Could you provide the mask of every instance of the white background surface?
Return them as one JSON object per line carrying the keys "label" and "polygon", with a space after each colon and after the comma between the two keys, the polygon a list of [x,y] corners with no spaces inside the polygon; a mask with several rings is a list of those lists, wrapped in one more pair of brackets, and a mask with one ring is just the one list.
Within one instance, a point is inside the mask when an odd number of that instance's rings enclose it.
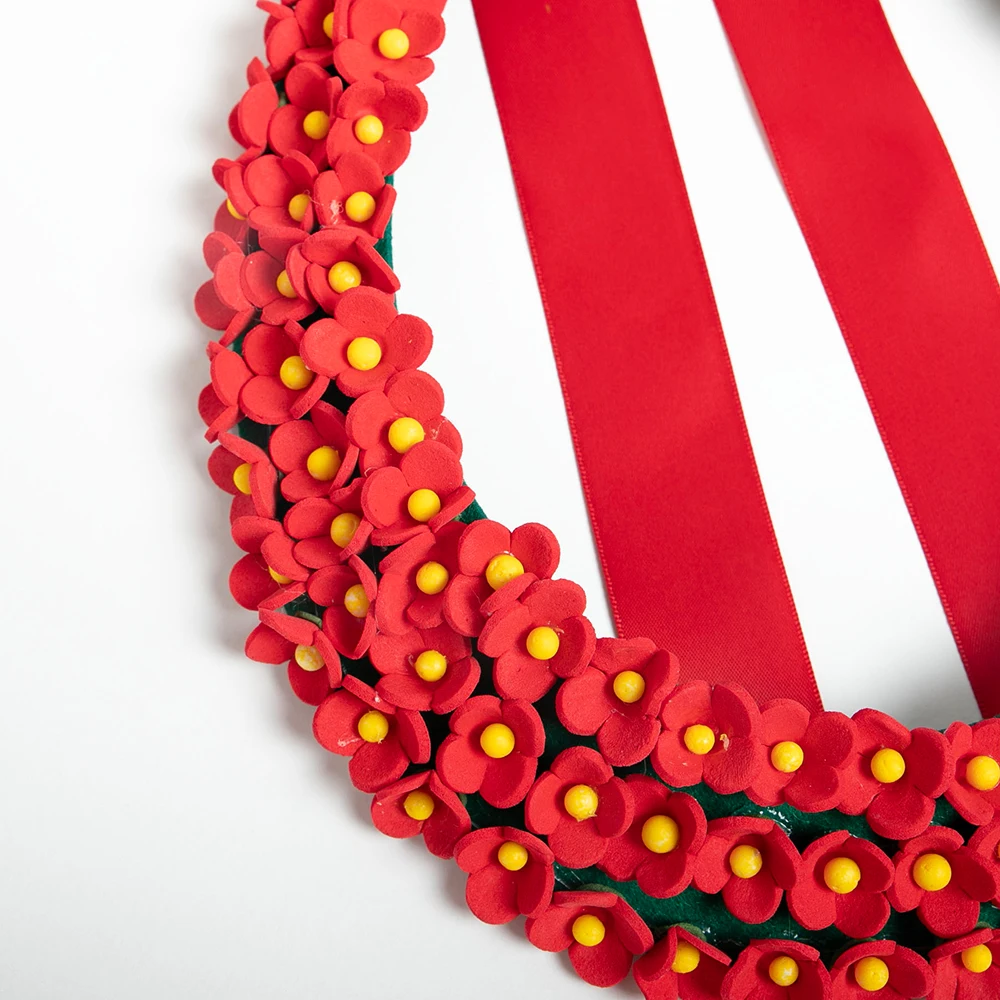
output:
{"label": "white background surface", "polygon": [[[513,928],[489,929],[464,912],[462,874],[412,842],[392,842],[369,828],[366,797],[350,790],[345,766],[311,742],[308,711],[285,692],[280,671],[244,660],[240,646],[253,618],[230,603],[224,578],[237,553],[226,532],[227,500],[210,487],[194,398],[208,375],[190,297],[205,275],[198,251],[220,197],[208,174],[213,159],[232,150],[224,126],[264,20],[247,0],[178,0],[161,7],[109,0],[98,7],[54,0],[5,9],[3,204],[4,345],[3,666],[0,675],[0,995],[16,999],[317,998],[499,999],[591,996],[561,960],[533,950]],[[643,10],[788,571],[827,706],[851,712],[866,703],[938,727],[976,712],[928,575],[838,332],[762,144],[709,0],[643,0]],[[398,179],[396,260],[403,308],[428,318],[438,337],[428,368],[445,386],[450,414],[466,439],[466,472],[489,514],[512,525],[538,519],[556,528],[564,547],[563,573],[587,586],[600,632],[609,630],[550,352],[469,6],[453,0],[438,72],[426,86],[432,113]],[[994,261],[1000,259],[1000,4],[993,0],[893,0],[885,5],[902,48],[947,140]],[[528,400],[515,422],[496,419],[505,398]]]}

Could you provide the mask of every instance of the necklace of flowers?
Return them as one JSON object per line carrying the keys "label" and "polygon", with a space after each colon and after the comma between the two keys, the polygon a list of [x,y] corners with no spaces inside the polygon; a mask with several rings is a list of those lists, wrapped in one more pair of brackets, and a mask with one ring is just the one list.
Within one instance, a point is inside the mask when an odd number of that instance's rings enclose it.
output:
{"label": "necklace of flowers", "polygon": [[460,434],[443,415],[444,392],[422,368],[433,339],[425,321],[396,311],[389,229],[395,194],[391,181],[428,109],[419,88],[444,37],[443,0],[261,0],[267,61],[249,63],[248,88],[230,116],[230,131],[244,152],[213,167],[226,196],[203,250],[212,275],[195,296],[197,314],[219,337],[208,345],[212,380],[198,399],[209,440],[218,443],[207,464],[214,483],[232,496],[230,533],[244,554],[230,574],[232,596],[261,619],[245,642],[252,660],[286,665],[292,692],[315,710],[314,733],[324,749],[348,758],[352,784],[372,795],[372,823],[392,838],[422,835],[429,850],[468,871],[467,901],[476,917],[499,925],[524,914],[527,939],[542,950],[567,951],[577,974],[594,985],[611,986],[631,972],[647,1000],[888,997],[996,998],[1000,986],[1000,720],[913,731],[879,711],[813,713],[784,698],[760,706],[740,687],[678,682],[677,658],[646,640],[596,639],[579,585],[555,578],[560,551],[554,534],[539,523],[511,529],[486,518],[462,476]]}

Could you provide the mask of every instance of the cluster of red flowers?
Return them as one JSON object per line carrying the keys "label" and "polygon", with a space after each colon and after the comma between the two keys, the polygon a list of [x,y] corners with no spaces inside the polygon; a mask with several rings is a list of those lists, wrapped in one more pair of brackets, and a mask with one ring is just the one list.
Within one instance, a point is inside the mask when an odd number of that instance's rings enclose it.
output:
{"label": "cluster of red flowers", "polygon": [[[511,531],[492,520],[457,521],[475,499],[463,480],[461,437],[445,416],[439,383],[419,369],[432,347],[428,324],[394,308],[399,281],[378,250],[396,198],[385,177],[400,167],[427,109],[417,85],[434,69],[428,56],[444,39],[443,0],[264,0],[267,64],[251,62],[246,92],[231,114],[230,130],[245,152],[214,167],[226,197],[203,249],[213,277],[197,291],[197,314],[221,336],[208,347],[212,378],[198,402],[209,440],[219,442],[208,463],[212,479],[232,496],[231,532],[244,554],[229,576],[234,598],[261,618],[245,644],[251,659],[286,664],[292,690],[315,708],[314,733],[326,750],[350,758],[350,779],[373,797],[372,822],[393,838],[423,835],[429,850],[468,871],[468,905],[484,922],[503,923],[525,914],[527,938],[543,950],[565,950],[582,978],[605,987],[633,972],[646,998],[857,997],[870,972],[884,997],[986,997],[1000,994],[985,953],[1000,946],[992,931],[975,931],[980,904],[1000,897],[1000,720],[912,732],[881,712],[814,713],[787,699],[759,706],[742,689],[698,682],[679,685],[677,659],[646,640],[596,639],[580,586],[555,577],[560,549],[550,530],[532,523]],[[555,866],[597,866],[615,881],[634,880],[649,897],[672,898],[690,887],[721,895],[732,915],[751,925],[767,921],[782,903],[808,931],[834,926],[853,938],[881,932],[892,910],[913,911],[935,935],[953,939],[924,959],[889,940],[856,945],[826,969],[815,950],[791,941],[754,941],[735,961],[680,926],[657,942],[633,908],[612,892],[555,892]],[[703,783],[719,794],[745,793],[757,805],[864,815],[875,834],[902,843],[892,859],[870,841],[836,831],[799,850],[774,820],[739,815],[710,820],[684,788]],[[595,738],[597,747],[566,748],[538,773],[547,738],[536,703],[555,687],[555,716],[568,733]],[[509,827],[473,828],[462,798],[475,793],[497,809],[523,804],[527,831]],[[967,844],[955,830],[930,826],[942,794],[979,831]],[[447,716],[449,735],[434,749],[424,712]],[[373,687],[352,674],[350,663],[366,656],[379,677]],[[648,760],[659,778],[613,771]]]}

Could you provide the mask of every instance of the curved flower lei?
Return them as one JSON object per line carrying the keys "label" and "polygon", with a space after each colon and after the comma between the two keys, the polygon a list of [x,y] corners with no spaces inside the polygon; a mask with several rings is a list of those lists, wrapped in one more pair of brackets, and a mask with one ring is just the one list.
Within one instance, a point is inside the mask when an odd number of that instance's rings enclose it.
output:
{"label": "curved flower lei", "polygon": [[241,155],[215,163],[214,176],[226,194],[203,252],[213,276],[197,291],[196,311],[219,338],[208,345],[211,379],[198,404],[214,449],[207,464],[215,484],[232,495],[231,532],[244,554],[229,575],[233,597],[260,616],[245,645],[252,660],[286,665],[292,691],[315,709],[314,732],[323,748],[350,759],[350,780],[372,797],[372,823],[392,838],[422,835],[429,850],[468,872],[467,904],[484,922],[504,923],[524,914],[527,939],[542,950],[565,951],[582,979],[606,987],[632,974],[648,1000],[895,997],[980,998],[1000,996],[1000,739],[1000,720],[911,731],[879,711],[812,713],[789,699],[759,705],[742,689],[698,682],[679,685],[677,658],[644,639],[596,639],[580,586],[556,577],[560,551],[554,534],[538,523],[510,529],[486,518],[462,476],[460,434],[444,415],[444,393],[422,367],[433,341],[426,322],[396,310],[389,232],[395,192],[391,182],[427,112],[419,88],[444,37],[443,0],[261,0],[268,65],[250,62],[247,89],[229,118]]}

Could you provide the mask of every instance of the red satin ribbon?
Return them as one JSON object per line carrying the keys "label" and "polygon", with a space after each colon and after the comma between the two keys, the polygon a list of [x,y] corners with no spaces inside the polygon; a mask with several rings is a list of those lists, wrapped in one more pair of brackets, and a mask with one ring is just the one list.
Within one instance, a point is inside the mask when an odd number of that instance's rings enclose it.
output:
{"label": "red satin ribbon", "polygon": [[960,183],[937,128],[900,55],[878,0],[756,0],[715,0],[762,123],[790,199],[850,351],[915,526],[983,716],[1000,713],[1000,290]]}
{"label": "red satin ribbon", "polygon": [[725,343],[660,92],[634,0],[474,0],[474,7],[549,326],[591,521],[619,635],[645,635],[679,655],[687,677],[741,683],[759,698],[793,697],[816,709],[820,702],[750,447]]}

